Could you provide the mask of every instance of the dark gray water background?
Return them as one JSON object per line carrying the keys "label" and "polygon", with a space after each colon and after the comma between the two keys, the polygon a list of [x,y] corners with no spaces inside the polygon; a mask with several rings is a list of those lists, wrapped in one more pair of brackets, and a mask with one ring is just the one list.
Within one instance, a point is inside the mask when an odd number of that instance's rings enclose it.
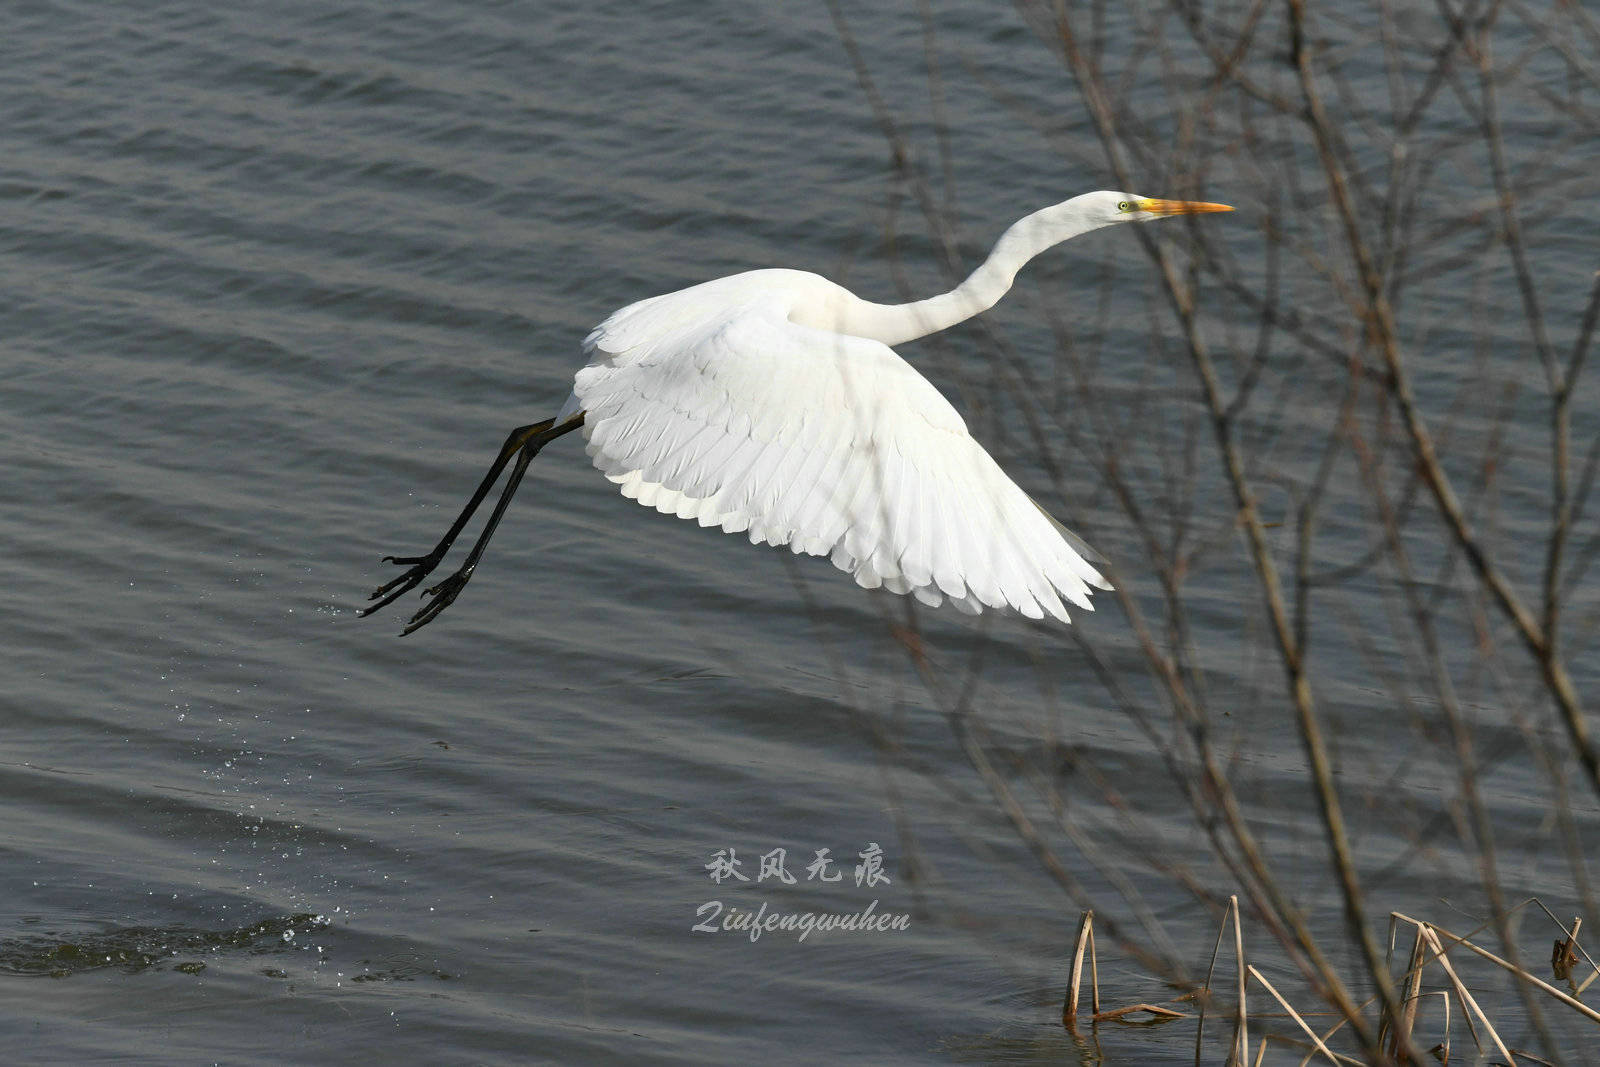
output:
{"label": "dark gray water background", "polygon": [[[650,513],[617,495],[568,438],[546,451],[464,598],[430,629],[400,641],[400,609],[364,622],[352,610],[385,575],[378,557],[431,545],[511,425],[550,415],[566,396],[586,329],[622,303],[751,266],[783,265],[825,272],[879,299],[898,292],[880,254],[893,173],[885,141],[825,8],[802,5],[414,3],[18,3],[7,4],[0,48],[1,647],[7,664],[0,713],[0,1041],[9,1062],[814,1062],[850,1054],[868,1062],[1053,1061],[1072,1049],[1053,1019],[1076,913],[1001,821],[883,621],[885,605],[828,568]],[[908,137],[931,153],[936,116],[947,127],[961,219],[980,245],[1023,212],[1106,182],[1085,120],[1064,123],[1076,165],[1016,114],[1081,115],[1070,82],[1008,6],[905,3],[852,16],[862,54]],[[980,688],[985,707],[1058,739],[1133,792],[1162,775],[1139,732],[1112,712],[1070,645],[1008,620],[997,624]],[[1283,796],[1284,822],[1262,821],[1320,930],[1340,927],[1317,837],[1297,837],[1310,804],[1289,723],[1258,721],[1238,748],[1256,797]],[[808,939],[691,934],[698,906],[717,898],[737,907],[911,913],[907,931]],[[1199,966],[1213,931],[1209,912],[1130,861],[1147,900]],[[847,872],[838,885],[755,883],[756,856],[781,845],[794,872],[827,847]],[[1381,693],[1340,694],[1348,765],[1368,766],[1363,737],[1388,714]],[[1491,785],[1501,815],[1538,824],[1537,770],[1509,767]],[[1103,233],[1046,270],[1070,325],[1072,281],[1118,251]],[[1188,1032],[1117,1035],[1124,1063],[1184,1060]],[[1383,883],[1384,906],[1438,905],[1440,885],[1400,874]],[[1143,971],[1112,961],[1102,978],[1122,1001],[1163,995]],[[1205,855],[1186,815],[1153,823],[1175,859]],[[933,645],[961,649],[979,624],[922,612]],[[984,397],[981,347],[970,343],[947,388]],[[848,869],[876,841],[893,883],[857,888]],[[733,847],[752,883],[716,886],[704,864]],[[1526,881],[1560,897],[1562,869],[1518,854]],[[1043,327],[1011,311],[1023,351],[1050,349]],[[915,241],[902,249],[918,288],[939,283]],[[1379,826],[1360,837],[1368,856],[1408,851]],[[1028,485],[1039,478],[1017,440],[1002,458]],[[1260,665],[1222,658],[1208,669],[1249,681]],[[1129,246],[1128,286],[1155,284]],[[929,27],[944,97],[929,95]],[[1119,616],[1083,620],[1115,642]],[[1090,790],[1083,818],[1115,820]],[[902,751],[882,756],[883,723]]]}

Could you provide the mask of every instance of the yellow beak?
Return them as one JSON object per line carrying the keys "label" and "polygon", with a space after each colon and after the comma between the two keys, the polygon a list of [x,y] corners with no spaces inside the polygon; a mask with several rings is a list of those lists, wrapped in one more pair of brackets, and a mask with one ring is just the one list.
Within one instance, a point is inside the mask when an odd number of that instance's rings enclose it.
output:
{"label": "yellow beak", "polygon": [[1234,211],[1231,206],[1219,203],[1154,199],[1144,199],[1133,202],[1137,210],[1164,216],[1173,215]]}

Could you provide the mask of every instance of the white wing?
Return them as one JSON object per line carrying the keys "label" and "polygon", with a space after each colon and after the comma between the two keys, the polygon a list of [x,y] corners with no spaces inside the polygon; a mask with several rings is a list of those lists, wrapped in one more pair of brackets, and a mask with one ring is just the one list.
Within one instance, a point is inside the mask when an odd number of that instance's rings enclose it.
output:
{"label": "white wing", "polygon": [[884,587],[936,606],[947,598],[967,613],[1008,606],[1031,618],[1068,619],[1061,598],[1090,611],[1089,587],[1111,588],[1087,561],[1094,551],[1046,515],[969,435],[961,417],[938,391],[890,348],[878,342],[797,325],[787,319],[796,288],[754,286],[747,274],[641,302],[615,313],[585,340],[593,362],[579,372],[568,410],[585,409],[589,455],[626,496],[667,513],[812,555],[826,555],[865,588]]}

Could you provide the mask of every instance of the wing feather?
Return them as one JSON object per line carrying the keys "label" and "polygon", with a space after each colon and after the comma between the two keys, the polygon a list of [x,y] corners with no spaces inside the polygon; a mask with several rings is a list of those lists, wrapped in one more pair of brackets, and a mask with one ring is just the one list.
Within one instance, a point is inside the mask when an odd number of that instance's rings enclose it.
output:
{"label": "wing feather", "polygon": [[601,324],[585,342],[593,361],[576,376],[574,398],[583,407],[589,455],[625,496],[669,514],[830,560],[862,586],[910,594],[933,607],[947,600],[966,613],[1008,608],[1032,618],[1068,618],[1062,601],[1089,610],[1091,587],[1110,588],[1089,561],[1100,557],[1022,492],[968,433],[959,415],[933,386],[894,352],[878,342],[795,325],[787,316],[796,299],[815,297],[820,278],[788,272],[754,272],[631,305]]}

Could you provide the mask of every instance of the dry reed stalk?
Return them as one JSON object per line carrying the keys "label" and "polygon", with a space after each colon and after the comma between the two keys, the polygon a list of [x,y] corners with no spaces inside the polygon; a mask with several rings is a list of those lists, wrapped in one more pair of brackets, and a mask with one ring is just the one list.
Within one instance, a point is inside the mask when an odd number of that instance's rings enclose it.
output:
{"label": "dry reed stalk", "polygon": [[1435,995],[1440,996],[1443,1007],[1444,1017],[1444,1036],[1441,1046],[1442,1050],[1441,1061],[1447,1067],[1449,1062],[1450,1052],[1451,1017],[1450,998],[1446,991],[1440,990],[1425,995]]}
{"label": "dry reed stalk", "polygon": [[1101,1012],[1101,1004],[1099,995],[1098,982],[1097,950],[1092,923],[1092,912],[1090,912],[1087,935],[1091,978],[1091,1008],[1094,1016],[1098,1017]]}
{"label": "dry reed stalk", "polygon": [[1107,1021],[1116,1021],[1136,1012],[1147,1012],[1163,1020],[1185,1018],[1189,1016],[1185,1013],[1161,1006],[1144,1002],[1092,1015],[1092,1021],[1096,1022]]}
{"label": "dry reed stalk", "polygon": [[[1444,1037],[1441,1043],[1428,1051],[1436,1055],[1444,1066],[1448,1067],[1450,1052],[1450,1034],[1452,1022],[1449,991],[1436,990],[1418,994],[1417,999],[1430,996],[1437,996],[1441,998],[1444,1015]],[[1316,1050],[1312,1050],[1300,1062],[1298,1067],[1308,1067]],[[1335,1053],[1336,1057],[1343,1063],[1360,1063],[1348,1057]],[[1322,1036],[1325,1043],[1340,1026],[1336,1026]]]}
{"label": "dry reed stalk", "polygon": [[1076,1035],[1081,994],[1083,964],[1086,954],[1090,964],[1092,1014],[1090,1022],[1116,1021],[1136,1012],[1147,1012],[1161,1019],[1187,1018],[1186,1013],[1144,1002],[1108,1011],[1101,1011],[1098,983],[1097,953],[1093,930],[1093,910],[1085,910],[1081,915],[1075,943],[1069,984],[1063,1006],[1063,1025]]}
{"label": "dry reed stalk", "polygon": [[[1452,1021],[1449,992],[1444,990],[1436,990],[1419,994],[1418,1001],[1423,997],[1436,996],[1441,998],[1444,1016],[1444,1036],[1441,1043],[1428,1051],[1439,1058],[1444,1067],[1448,1067],[1450,1052],[1450,1037]],[[1312,1054],[1308,1053],[1298,1067],[1308,1067]],[[1332,1034],[1324,1035],[1325,1039]]]}
{"label": "dry reed stalk", "polygon": [[1230,895],[1230,913],[1234,929],[1238,982],[1237,1021],[1233,1052],[1230,1056],[1230,1063],[1245,1064],[1249,1058],[1247,990],[1247,974],[1242,939],[1242,934],[1237,895]]}
{"label": "dry reed stalk", "polygon": [[[1424,954],[1426,943],[1419,928],[1416,932],[1405,978],[1405,984],[1402,995],[1402,1008],[1399,1019],[1392,1020],[1393,1027],[1390,1048],[1391,1055],[1397,1055],[1399,1049],[1409,1045],[1416,1018],[1423,969],[1425,965]],[[1380,1038],[1384,1028],[1380,1025]],[[1391,1020],[1385,1020],[1385,1025],[1389,1024]]]}
{"label": "dry reed stalk", "polygon": [[1396,911],[1396,917],[1417,926],[1427,925],[1438,934],[1492,962],[1596,1022],[1600,1024],[1600,1012],[1586,1004],[1536,977],[1512,963],[1439,926],[1426,924]]}
{"label": "dry reed stalk", "polygon": [[[1076,1032],[1079,1008],[1083,962],[1086,952],[1093,943],[1093,910],[1084,910],[1081,915],[1076,939],[1068,989],[1063,1008],[1062,1020],[1068,1031]],[[1099,1006],[1097,973],[1092,973],[1094,1015],[1099,1015]]]}
{"label": "dry reed stalk", "polygon": [[[1348,1019],[1341,1019],[1338,1023],[1321,1035],[1322,1040],[1325,1045],[1337,1031],[1347,1024]],[[1301,1061],[1299,1067],[1306,1067],[1315,1053],[1315,1048]],[[1360,1009],[1364,1010],[1378,999],[1375,997],[1371,997],[1360,1005]],[[1350,1058],[1336,1053],[1341,1062],[1361,1063]]]}
{"label": "dry reed stalk", "polygon": [[[1329,1055],[1333,1057],[1334,1061],[1342,1067],[1370,1067],[1369,1061],[1360,1060],[1350,1056],[1330,1051]],[[1318,1055],[1318,1049],[1312,1045],[1303,1059],[1299,1062],[1299,1067],[1307,1067],[1314,1056]],[[1303,1045],[1306,1043],[1297,1041],[1292,1042],[1280,1035],[1274,1035],[1281,1043],[1297,1045]],[[1323,1035],[1325,1040],[1327,1035]]]}
{"label": "dry reed stalk", "polygon": [[1557,1063],[1553,1061],[1541,1058],[1523,1050],[1519,1050],[1518,1053],[1525,1061],[1538,1067],[1560,1067]]}
{"label": "dry reed stalk", "polygon": [[1203,1034],[1206,1010],[1211,998],[1211,982],[1222,943],[1228,927],[1230,913],[1225,912],[1221,922],[1200,995],[1196,998],[1198,1005],[1198,1018],[1195,1049],[1195,1067],[1200,1067],[1202,1054]]}
{"label": "dry reed stalk", "polygon": [[1462,982],[1448,959],[1444,948],[1431,927],[1424,925],[1419,929],[1436,955],[1437,962],[1450,979],[1457,997],[1461,1003],[1473,1038],[1481,1051],[1482,1047],[1476,1029],[1472,1024],[1472,1014],[1476,1014],[1499,1052],[1505,1057],[1507,1063],[1514,1064],[1514,1060],[1485,1013]]}
{"label": "dry reed stalk", "polygon": [[[1338,1067],[1339,1061],[1301,1016],[1262,974],[1258,969],[1250,965],[1247,970],[1288,1013],[1325,1056]],[[1264,1036],[1262,1042],[1263,1047],[1266,1042]]]}

